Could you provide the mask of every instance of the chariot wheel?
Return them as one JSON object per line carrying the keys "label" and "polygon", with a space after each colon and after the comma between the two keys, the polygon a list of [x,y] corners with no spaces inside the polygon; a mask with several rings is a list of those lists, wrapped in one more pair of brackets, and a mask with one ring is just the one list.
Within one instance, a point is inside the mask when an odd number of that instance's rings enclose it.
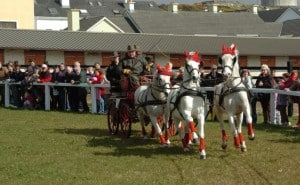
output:
{"label": "chariot wheel", "polygon": [[123,138],[129,138],[131,134],[131,124],[132,126],[131,115],[129,114],[132,114],[130,110],[130,109],[129,105],[124,102],[121,101],[120,103],[119,110],[120,119],[121,129],[123,136]]}
{"label": "chariot wheel", "polygon": [[116,104],[115,100],[110,100],[108,108],[107,117],[108,128],[110,133],[114,135],[118,133],[119,127],[119,121],[118,108],[116,108]]}
{"label": "chariot wheel", "polygon": [[172,118],[169,122],[169,128],[168,129],[170,136],[175,136],[177,134],[177,130],[174,122]]}
{"label": "chariot wheel", "polygon": [[[172,118],[169,122],[169,128],[166,128],[166,125],[163,125],[162,130],[163,130],[167,129],[170,136],[175,136],[177,134],[177,130],[175,125],[173,121],[173,120]],[[161,123],[160,123],[161,125],[163,124]]]}

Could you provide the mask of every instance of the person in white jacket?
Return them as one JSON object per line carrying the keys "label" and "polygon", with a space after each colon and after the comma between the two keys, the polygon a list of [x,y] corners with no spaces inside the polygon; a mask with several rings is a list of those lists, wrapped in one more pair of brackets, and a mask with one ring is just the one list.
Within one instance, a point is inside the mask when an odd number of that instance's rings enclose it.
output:
{"label": "person in white jacket", "polygon": [[[255,87],[254,83],[252,81],[252,75],[251,77],[250,73],[248,69],[243,69],[241,72],[241,77],[247,89],[248,88],[251,92],[251,89]],[[252,113],[251,112],[252,116],[252,121],[255,125],[257,122],[257,116],[256,107],[257,97],[256,93],[251,93],[250,101],[251,105]]]}

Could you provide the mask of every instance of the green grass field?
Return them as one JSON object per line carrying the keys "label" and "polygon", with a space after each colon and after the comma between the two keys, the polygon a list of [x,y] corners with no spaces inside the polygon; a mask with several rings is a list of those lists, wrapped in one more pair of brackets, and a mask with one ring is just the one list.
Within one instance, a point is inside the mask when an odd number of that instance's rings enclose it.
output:
{"label": "green grass field", "polygon": [[[5,185],[62,184],[82,184],[86,185],[93,184],[109,184],[140,185],[149,184],[153,185],[176,184],[223,184],[279,184],[286,184],[290,185],[299,184],[300,180],[300,131],[296,131],[294,128],[260,124],[254,125],[256,137],[254,141],[245,141],[249,152],[243,153],[238,149],[234,148],[228,125],[226,125],[227,132],[230,136],[229,145],[226,151],[221,150],[221,136],[218,122],[206,121],[206,144],[207,160],[200,160],[198,154],[198,145],[193,146],[192,151],[184,154],[178,135],[171,138],[172,145],[168,148],[161,148],[157,138],[143,140],[140,135],[140,126],[137,122],[133,126],[132,138],[124,140],[118,135],[113,136],[108,133],[106,116],[101,115],[70,113],[37,111],[15,110],[0,108],[0,183]],[[243,130],[246,138],[246,126]],[[295,122],[295,117],[291,120]]]}

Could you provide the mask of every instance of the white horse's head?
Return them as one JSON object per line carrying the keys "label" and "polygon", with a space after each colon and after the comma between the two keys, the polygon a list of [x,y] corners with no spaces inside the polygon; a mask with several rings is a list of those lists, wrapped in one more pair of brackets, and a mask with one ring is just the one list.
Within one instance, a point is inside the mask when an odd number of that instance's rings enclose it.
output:
{"label": "white horse's head", "polygon": [[232,44],[230,47],[226,47],[224,44],[222,47],[222,55],[219,59],[219,63],[221,64],[223,69],[222,71],[223,75],[227,78],[234,77],[239,77],[239,69],[238,54],[238,50],[236,50],[236,45]]}
{"label": "white horse's head", "polygon": [[200,62],[199,53],[197,52],[192,51],[190,52],[184,51],[184,53],[186,57],[184,72],[184,81],[191,80],[196,83],[200,78],[201,74],[199,70],[199,66],[201,61]]}
{"label": "white horse's head", "polygon": [[154,84],[158,87],[162,89],[163,89],[164,92],[168,94],[170,92],[171,86],[169,85],[171,85],[172,67],[173,66],[171,62],[167,63],[165,67],[159,66],[161,65],[156,65],[156,69],[157,69],[155,74],[154,75],[153,84]]}

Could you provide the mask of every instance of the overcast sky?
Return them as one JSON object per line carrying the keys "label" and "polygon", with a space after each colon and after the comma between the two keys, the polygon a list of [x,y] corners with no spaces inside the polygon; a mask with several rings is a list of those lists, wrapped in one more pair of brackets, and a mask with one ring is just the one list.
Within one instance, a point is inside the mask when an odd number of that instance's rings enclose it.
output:
{"label": "overcast sky", "polygon": [[[221,1],[236,2],[238,1],[246,4],[257,4],[259,3],[260,5],[260,0],[223,0]],[[204,0],[175,0],[175,2],[183,4],[192,4],[197,2],[206,1]],[[173,2],[173,0],[150,0],[148,1],[153,1],[159,4],[170,4],[168,3]],[[137,1],[139,0],[135,0]],[[144,1],[146,0],[142,0]]]}

